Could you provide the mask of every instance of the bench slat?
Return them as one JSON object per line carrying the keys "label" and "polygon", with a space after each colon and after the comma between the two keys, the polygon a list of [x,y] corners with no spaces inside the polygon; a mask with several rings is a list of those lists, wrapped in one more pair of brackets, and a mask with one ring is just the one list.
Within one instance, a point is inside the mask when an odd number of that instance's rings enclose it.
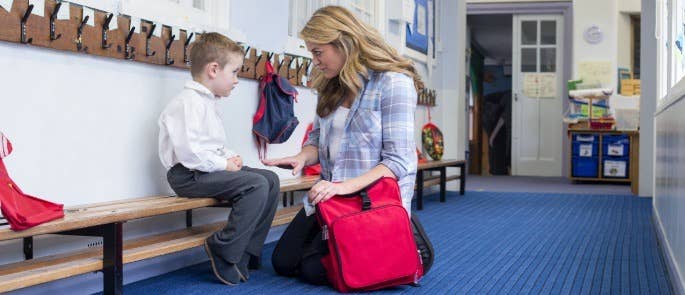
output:
{"label": "bench slat", "polygon": [[444,159],[446,160],[432,161],[428,161],[424,163],[419,163],[418,166],[418,170],[430,169],[440,167],[446,166],[447,167],[452,167],[461,165],[465,165],[465,161],[464,160]]}
{"label": "bench slat", "polygon": [[14,232],[7,227],[0,229],[0,240],[7,240],[43,234],[53,233],[70,230],[84,228],[92,226],[126,221],[134,219],[159,215],[192,209],[207,207],[217,203],[216,199],[206,198],[196,198],[192,199],[172,197],[168,197],[170,202],[168,203],[159,203],[152,207],[132,207],[115,209],[107,211],[97,211],[91,214],[89,209],[82,212],[70,213],[68,210],[64,218],[50,222],[41,225],[24,231]]}
{"label": "bench slat", "polygon": [[[102,247],[98,247],[64,254],[54,255],[0,266],[0,292],[5,292],[81,274],[102,270]],[[124,264],[173,253],[203,245],[205,239],[211,234],[224,226],[226,222],[219,222],[141,238],[124,242],[123,260]],[[288,224],[302,207],[297,206],[280,209],[275,216],[272,226]]]}

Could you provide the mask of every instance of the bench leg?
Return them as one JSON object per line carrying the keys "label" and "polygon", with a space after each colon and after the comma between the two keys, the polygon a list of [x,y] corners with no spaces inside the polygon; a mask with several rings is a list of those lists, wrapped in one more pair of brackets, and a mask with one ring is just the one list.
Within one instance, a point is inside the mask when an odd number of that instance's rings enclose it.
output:
{"label": "bench leg", "polygon": [[460,168],[460,195],[464,195],[465,191],[465,179],[466,177],[465,164],[463,164],[459,166]]}
{"label": "bench leg", "polygon": [[23,239],[23,252],[26,260],[34,259],[33,258],[33,237],[26,237],[24,238]]}
{"label": "bench leg", "polygon": [[418,171],[417,176],[417,186],[416,190],[417,198],[417,210],[422,210],[423,208],[423,186],[424,182],[423,171]]}
{"label": "bench leg", "polygon": [[441,167],[440,170],[440,202],[445,202],[446,200],[446,167]]}
{"label": "bench leg", "polygon": [[104,294],[114,294],[118,295],[123,293],[123,259],[122,254],[123,250],[122,233],[122,222],[103,225],[103,246],[104,250],[103,257],[103,280]]}

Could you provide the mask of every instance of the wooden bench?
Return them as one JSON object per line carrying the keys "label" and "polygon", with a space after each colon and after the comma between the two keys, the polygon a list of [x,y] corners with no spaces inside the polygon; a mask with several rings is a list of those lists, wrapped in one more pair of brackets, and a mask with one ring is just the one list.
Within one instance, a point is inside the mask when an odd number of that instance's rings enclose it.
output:
{"label": "wooden bench", "polygon": [[[14,232],[6,225],[0,225],[0,241],[22,239],[25,260],[0,266],[0,293],[6,292],[90,272],[103,271],[103,289],[105,294],[121,294],[123,285],[123,264],[160,256],[200,246],[209,235],[225,226],[225,222],[196,226],[192,225],[192,210],[207,207],[224,207],[228,205],[211,198],[196,198],[192,199],[179,197],[157,196],[72,207],[65,210],[65,217],[24,231]],[[183,211],[186,211],[186,228],[136,239],[123,241],[123,225],[126,221]],[[102,237],[102,246],[42,257],[33,259],[33,236],[51,234]],[[302,207],[281,208],[277,213],[272,226],[288,224]],[[281,193],[312,186],[315,181],[305,178],[285,181],[281,188]]]}
{"label": "wooden bench", "polygon": [[[415,199],[417,200],[417,210],[423,210],[423,188],[440,184],[440,201],[445,203],[446,189],[446,182],[454,180],[460,179],[460,195],[463,195],[465,190],[465,160],[460,160],[446,159],[448,160],[430,161],[419,163],[417,169],[417,177],[415,189],[416,191]],[[288,205],[288,195],[290,199],[290,205],[294,205],[294,192],[299,191],[305,191],[311,188],[318,180],[320,176],[306,176],[289,180],[281,181],[281,187],[288,188],[288,193],[283,193],[282,200],[284,208]],[[446,167],[457,167],[461,169],[459,175],[447,175]],[[438,176],[425,176],[423,172],[429,172],[434,171],[440,172]]]}
{"label": "wooden bench", "polygon": [[[461,160],[445,159],[447,160],[429,161],[423,163],[419,163],[417,171],[416,190],[417,210],[423,210],[423,189],[428,186],[436,185],[440,184],[440,202],[445,202],[446,196],[446,183],[449,181],[459,179],[460,181],[460,195],[463,195],[465,190],[465,179],[466,175],[465,166],[465,161]],[[446,167],[456,167],[460,168],[460,175],[455,175],[447,176]],[[437,171],[439,172],[439,176],[425,176],[424,172]]]}

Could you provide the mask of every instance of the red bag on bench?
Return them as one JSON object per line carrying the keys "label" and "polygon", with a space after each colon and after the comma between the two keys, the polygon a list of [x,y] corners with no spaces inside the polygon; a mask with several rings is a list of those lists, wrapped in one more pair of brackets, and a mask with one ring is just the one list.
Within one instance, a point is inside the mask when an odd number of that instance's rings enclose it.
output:
{"label": "red bag on bench", "polygon": [[23,193],[13,180],[10,178],[6,168],[2,159],[11,153],[12,145],[0,131],[0,209],[4,217],[10,225],[10,228],[15,231],[24,230],[49,221],[63,217],[63,205],[49,202]]}
{"label": "red bag on bench", "polygon": [[408,215],[401,203],[399,187],[396,180],[386,177],[379,180],[356,195],[348,196],[336,196],[326,201],[317,204],[317,217],[322,227],[323,238],[326,239],[330,253],[322,258],[322,262],[327,272],[328,279],[335,289],[342,292],[375,290],[393,286],[417,283],[424,273],[420,255],[417,249]]}

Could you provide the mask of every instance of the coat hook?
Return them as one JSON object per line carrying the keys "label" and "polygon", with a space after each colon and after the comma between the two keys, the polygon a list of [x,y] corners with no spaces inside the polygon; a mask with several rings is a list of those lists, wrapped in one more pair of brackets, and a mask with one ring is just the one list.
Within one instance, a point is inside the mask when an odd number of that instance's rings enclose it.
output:
{"label": "coat hook", "polygon": [[307,59],[307,66],[305,72],[308,76],[309,75],[311,70],[311,66],[313,62],[313,60],[311,59]]}
{"label": "coat hook", "polygon": [[152,25],[148,31],[147,33],[146,40],[146,56],[154,56],[156,53],[156,51],[152,51],[150,48],[150,40],[156,27],[156,24],[152,24]]}
{"label": "coat hook", "polygon": [[62,2],[58,2],[55,7],[51,15],[50,16],[50,40],[53,41],[58,39],[63,35],[61,34],[55,34],[56,30],[56,26],[55,21],[56,23],[57,16],[62,4]]}
{"label": "coat hook", "polygon": [[289,61],[287,69],[286,78],[288,80],[290,80],[290,72],[292,64],[295,59],[296,58],[291,57],[290,61]]}
{"label": "coat hook", "polygon": [[85,25],[89,19],[89,16],[85,16],[87,17],[83,18],[77,30],[77,37],[75,41],[77,47],[77,51],[82,51],[87,52],[88,48],[86,45],[84,48],[82,40],[83,29]]}
{"label": "coat hook", "polygon": [[282,65],[285,60],[287,56],[288,55],[283,55],[280,62],[279,62],[278,66],[277,73],[280,73]]}
{"label": "coat hook", "polygon": [[135,26],[132,26],[125,40],[125,59],[126,59],[130,60],[135,58],[135,47],[130,46],[130,41],[135,31]]}
{"label": "coat hook", "polygon": [[107,36],[109,29],[109,25],[113,17],[113,13],[111,13],[107,16],[106,16],[104,21],[102,25],[102,49],[106,49],[111,47],[111,44],[108,44],[108,40]]}
{"label": "coat hook", "polygon": [[[253,78],[257,79],[257,72],[258,65],[263,56],[263,54],[260,54],[255,63],[254,66],[255,69]],[[261,75],[258,79],[260,79],[260,81],[262,77]],[[266,54],[269,56],[272,54]]]}
{"label": "coat hook", "polygon": [[[251,46],[248,45],[246,48],[245,52],[244,59],[248,59],[249,58],[249,54],[250,52]],[[241,72],[246,72],[250,69],[248,67],[244,62],[241,68]]]}
{"label": "coat hook", "polygon": [[25,38],[27,37],[27,33],[26,24],[31,13],[35,5],[31,4],[29,4],[27,10],[21,19],[20,25],[21,31],[21,43],[26,44],[32,43],[32,38]]}
{"label": "coat hook", "polygon": [[184,50],[183,48],[184,56],[184,61],[187,65],[188,64],[191,62],[188,56],[187,51],[189,45],[191,41],[194,34],[195,33],[191,33],[186,39],[184,43]]}
{"label": "coat hook", "polygon": [[176,36],[171,34],[170,39],[166,45],[165,54],[165,63],[166,65],[170,65],[174,64],[174,60],[171,58],[170,53],[170,49],[174,41]]}

